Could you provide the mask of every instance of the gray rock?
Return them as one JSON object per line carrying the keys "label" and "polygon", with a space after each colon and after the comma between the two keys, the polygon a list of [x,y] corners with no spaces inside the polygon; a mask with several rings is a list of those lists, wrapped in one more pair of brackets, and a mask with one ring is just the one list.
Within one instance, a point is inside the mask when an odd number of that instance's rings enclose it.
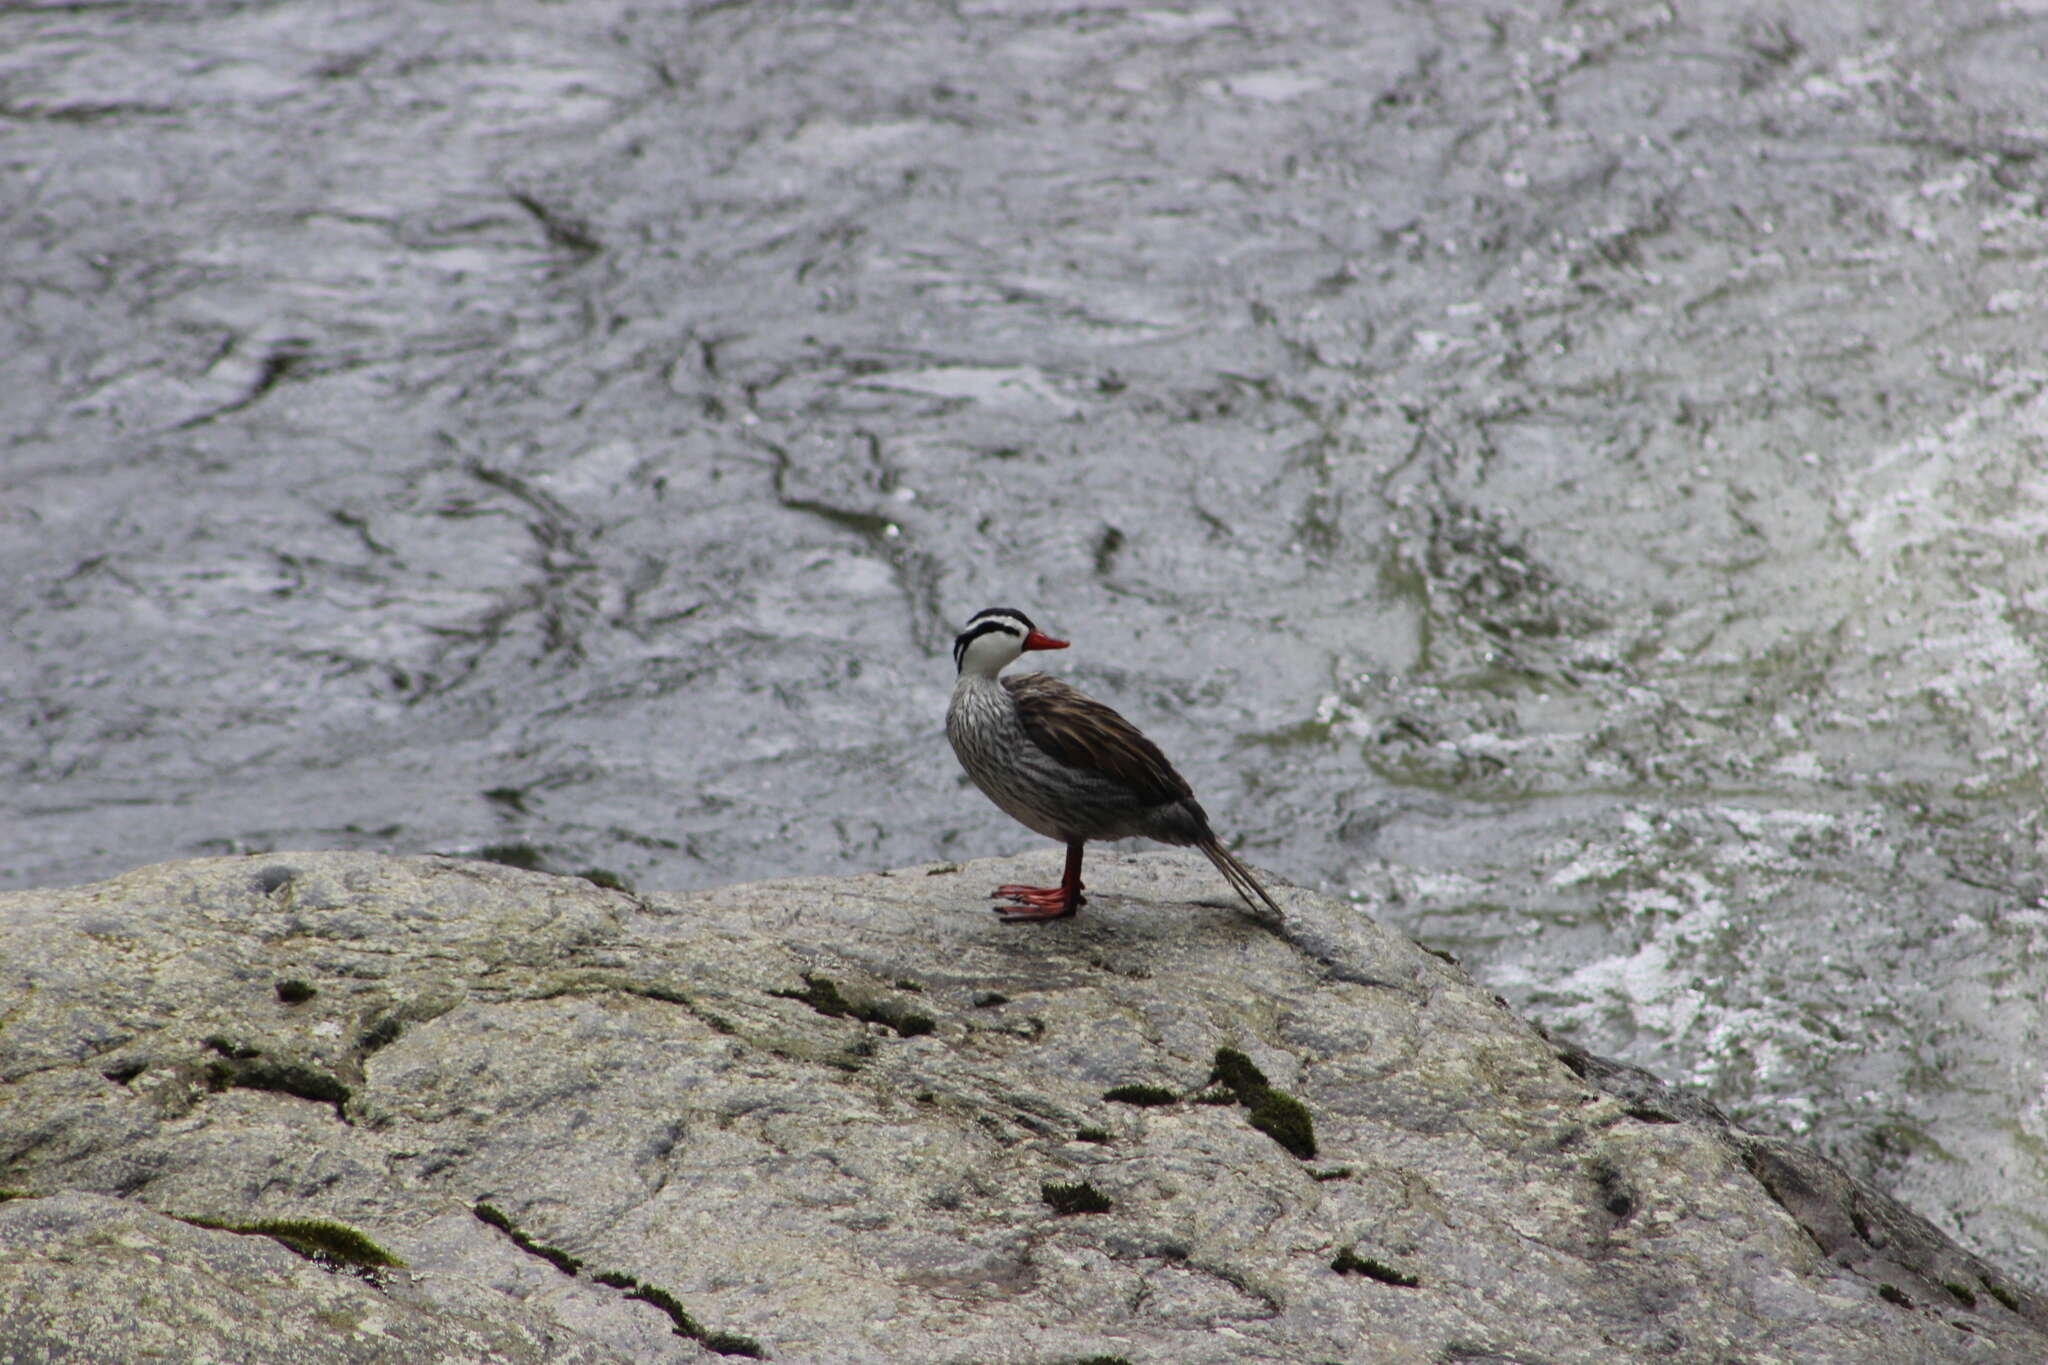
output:
{"label": "gray rock", "polygon": [[430,1222],[417,1229],[439,1272],[364,1276],[304,1258],[269,1237],[210,1229],[152,1212],[139,1201],[66,1191],[0,1205],[0,1358],[9,1362],[150,1360],[418,1362],[426,1360],[587,1363],[708,1359],[706,1353],[589,1292],[579,1296],[529,1284],[523,1267],[453,1254]]}
{"label": "gray rock", "polygon": [[[158,865],[91,887],[0,895],[0,1187],[0,1352],[9,1360],[129,1360],[168,1350],[225,1360],[688,1360],[757,1350],[776,1360],[830,1362],[1463,1361],[2028,1362],[2048,1357],[2048,1304],[1811,1152],[1749,1134],[1650,1077],[1551,1041],[1453,968],[1344,903],[1289,888],[1282,926],[1249,918],[1199,858],[1097,853],[1087,912],[1048,926],[1001,925],[985,909],[991,885],[1054,875],[1056,854],[640,898],[584,882],[441,858],[314,853]],[[404,1264],[379,1269],[278,1230],[351,1227]]]}

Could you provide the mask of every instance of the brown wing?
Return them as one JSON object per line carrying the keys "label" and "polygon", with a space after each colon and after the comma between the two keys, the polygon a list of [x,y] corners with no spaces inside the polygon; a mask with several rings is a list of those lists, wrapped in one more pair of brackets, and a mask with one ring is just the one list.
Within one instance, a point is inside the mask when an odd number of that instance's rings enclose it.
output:
{"label": "brown wing", "polygon": [[1014,699],[1027,734],[1038,745],[1068,767],[1098,772],[1125,785],[1142,801],[1162,804],[1193,796],[1189,786],[1158,747],[1113,709],[1044,674],[1005,675],[1001,680]]}

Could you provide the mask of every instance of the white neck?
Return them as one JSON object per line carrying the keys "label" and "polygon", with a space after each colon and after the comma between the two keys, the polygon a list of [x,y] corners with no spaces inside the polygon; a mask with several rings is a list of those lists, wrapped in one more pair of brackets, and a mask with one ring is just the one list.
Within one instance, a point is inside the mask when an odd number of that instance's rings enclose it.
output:
{"label": "white neck", "polygon": [[989,632],[971,641],[962,655],[959,672],[962,678],[973,677],[993,679],[1022,653],[1020,639],[1003,632]]}

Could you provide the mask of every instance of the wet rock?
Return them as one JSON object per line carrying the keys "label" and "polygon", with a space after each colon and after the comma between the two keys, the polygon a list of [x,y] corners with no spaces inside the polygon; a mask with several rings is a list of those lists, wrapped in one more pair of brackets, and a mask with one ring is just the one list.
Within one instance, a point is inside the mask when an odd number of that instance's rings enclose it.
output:
{"label": "wet rock", "polygon": [[[1646,1075],[1553,1042],[1447,964],[1343,902],[1289,889],[1280,929],[1245,917],[1203,862],[1175,853],[1098,857],[1086,913],[1055,925],[1001,925],[985,909],[988,887],[1046,872],[1055,854],[859,877],[795,879],[649,897],[476,861],[323,853],[164,864],[93,886],[0,896],[0,1337],[29,1359],[124,1360],[168,1348],[226,1359],[473,1360],[1148,1361],[1782,1359],[1810,1362],[2038,1362],[2048,1350],[2048,1303],[1810,1151],[1751,1135]],[[1287,1143],[1255,1124],[1258,1102],[1278,1095],[1296,1106],[1314,1141]]]}

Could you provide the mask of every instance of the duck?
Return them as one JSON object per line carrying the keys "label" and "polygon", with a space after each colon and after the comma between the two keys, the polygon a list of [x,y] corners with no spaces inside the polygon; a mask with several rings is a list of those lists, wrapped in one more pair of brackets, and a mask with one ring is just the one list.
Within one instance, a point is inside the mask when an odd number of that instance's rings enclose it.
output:
{"label": "duck", "polygon": [[1042,672],[1003,676],[1003,670],[1027,652],[1067,649],[1070,642],[1041,633],[1025,612],[993,606],[973,614],[953,642],[957,679],[945,719],[948,740],[967,775],[994,804],[1026,827],[1067,847],[1064,875],[1055,888],[1004,884],[991,893],[1003,922],[1038,922],[1074,916],[1086,902],[1081,874],[1087,841],[1139,837],[1200,850],[1254,914],[1283,912],[1249,868],[1222,845],[1188,783],[1157,745],[1113,708]]}

